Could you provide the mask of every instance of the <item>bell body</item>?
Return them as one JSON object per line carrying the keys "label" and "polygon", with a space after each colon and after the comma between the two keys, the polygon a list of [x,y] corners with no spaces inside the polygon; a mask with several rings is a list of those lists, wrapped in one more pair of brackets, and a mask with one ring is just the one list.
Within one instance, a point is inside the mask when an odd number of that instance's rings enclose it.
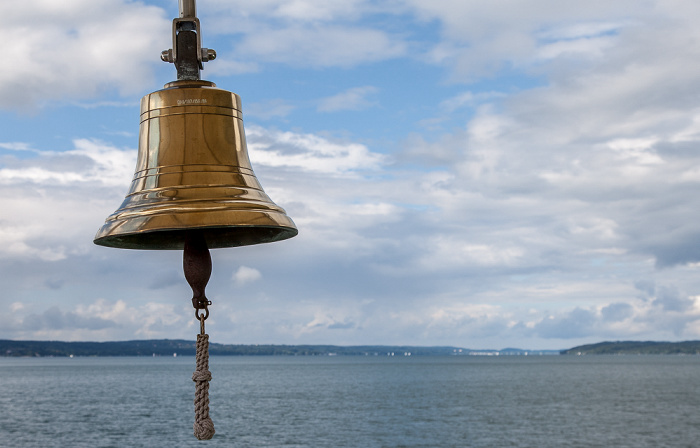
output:
{"label": "bell body", "polygon": [[133,249],[182,249],[188,232],[197,231],[204,235],[208,248],[232,247],[277,241],[293,237],[298,233],[293,221],[265,194],[252,169],[248,156],[242,119],[240,97],[234,93],[216,88],[213,83],[205,81],[177,81],[166,84],[164,89],[145,96],[141,102],[141,117],[137,166],[129,192],[118,210],[108,217],[93,241],[102,246]]}

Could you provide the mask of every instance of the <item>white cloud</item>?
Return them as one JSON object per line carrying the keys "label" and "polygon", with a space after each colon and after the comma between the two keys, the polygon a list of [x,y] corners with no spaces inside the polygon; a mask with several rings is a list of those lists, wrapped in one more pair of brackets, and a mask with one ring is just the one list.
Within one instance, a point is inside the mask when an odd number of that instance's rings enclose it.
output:
{"label": "white cloud", "polygon": [[83,176],[77,173],[65,173],[57,172],[42,168],[33,167],[21,169],[4,169],[0,170],[0,183],[8,183],[26,181],[38,183],[54,183],[65,184],[77,182],[84,180]]}
{"label": "white cloud", "polygon": [[14,151],[30,151],[31,149],[31,145],[25,142],[7,142],[5,143],[0,143],[0,148],[6,149]]}
{"label": "white cloud", "polygon": [[83,253],[92,236],[106,216],[114,210],[126,194],[136,161],[136,151],[118,149],[96,141],[79,139],[74,141],[74,149],[62,152],[52,151],[32,151],[30,158],[8,161],[0,170],[0,207],[3,211],[0,222],[0,258],[11,259],[36,259],[56,262],[77,254]]}
{"label": "white cloud", "polygon": [[502,4],[491,2],[467,2],[455,1],[425,2],[417,0],[405,0],[405,4],[410,6],[419,18],[426,21],[437,20],[441,27],[442,38],[427,55],[428,59],[436,63],[450,65],[454,70],[454,79],[458,81],[473,81],[477,76],[491,75],[504,68],[536,66],[538,57],[554,58],[574,53],[579,57],[583,54],[600,56],[601,52],[615,43],[615,35],[624,27],[629,25],[630,10],[639,11],[634,2],[627,1],[611,2],[595,1],[574,5],[561,3],[554,0],[510,1],[506,12]]}
{"label": "white cloud", "polygon": [[440,108],[444,110],[447,113],[452,113],[459,109],[469,106],[472,107],[480,103],[490,101],[488,100],[500,99],[506,97],[505,93],[495,92],[479,92],[475,93],[470,91],[466,91],[454,97],[443,100],[440,104]]}
{"label": "white cloud", "polygon": [[214,9],[209,11],[209,15],[219,17],[225,13],[227,19],[233,14],[251,19],[261,16],[270,16],[283,21],[295,23],[313,22],[324,22],[342,19],[356,20],[367,8],[377,8],[367,0],[350,0],[342,2],[329,2],[322,0],[262,0],[254,2],[250,2],[243,0],[209,0],[206,5]]}
{"label": "white cloud", "polygon": [[20,227],[16,227],[4,226],[0,231],[0,243],[3,247],[0,251],[0,257],[15,258],[36,258],[46,261],[56,261],[66,259],[66,247],[61,245],[52,247],[50,246],[31,244],[30,239],[42,236],[46,229],[44,225],[30,224]]}
{"label": "white cloud", "polygon": [[596,38],[577,39],[572,41],[561,41],[541,46],[538,52],[538,57],[544,59],[555,59],[563,56],[567,56],[579,58],[587,56],[590,57],[601,57],[607,49],[611,48],[615,43],[614,37],[600,37]]}
{"label": "white cloud", "polygon": [[651,301],[618,302],[590,308],[577,308],[545,316],[531,327],[533,331],[543,337],[567,339],[586,337],[605,337],[613,339],[660,338],[693,338],[697,336],[696,330],[700,319],[700,309],[697,297],[683,297],[676,291],[660,287]]}
{"label": "white cloud", "polygon": [[0,59],[12,62],[12,69],[0,72],[0,109],[30,110],[49,101],[67,98],[90,98],[102,90],[116,88],[125,93],[132,93],[143,88],[144,81],[150,79],[161,50],[168,46],[169,24],[160,8],[123,0],[107,0],[56,2],[41,0],[30,0],[21,2],[8,2],[3,9],[6,23],[2,30],[2,39],[8,44],[0,47]]}
{"label": "white cloud", "polygon": [[372,29],[354,28],[338,26],[331,26],[298,27],[294,26],[285,29],[267,28],[245,36],[237,47],[238,54],[272,62],[283,63],[298,67],[308,66],[323,67],[350,67],[360,64],[384,60],[404,55],[408,49],[404,43],[393,39],[384,32]]}
{"label": "white cloud", "polygon": [[337,174],[346,173],[357,170],[370,170],[379,168],[386,158],[380,154],[371,152],[366,146],[355,143],[337,143],[313,134],[302,134],[291,132],[277,132],[251,126],[246,129],[251,160],[254,165],[258,164],[275,167],[289,167],[297,170],[330,174]]}
{"label": "white cloud", "polygon": [[29,182],[40,186],[57,185],[68,185],[85,183],[98,184],[106,186],[124,186],[132,176],[136,161],[136,151],[114,148],[98,141],[77,138],[74,142],[74,149],[62,152],[44,151],[40,152],[38,158],[34,160],[16,162],[16,167],[6,167],[0,168],[0,184],[15,184],[23,182]]}
{"label": "white cloud", "polygon": [[558,26],[550,27],[542,31],[537,34],[538,38],[552,41],[565,40],[575,40],[583,38],[593,38],[616,33],[625,26],[634,25],[634,22],[624,22],[597,21],[591,22],[576,23]]}
{"label": "white cloud", "polygon": [[194,333],[192,322],[184,323],[185,315],[172,304],[146,302],[132,307],[122,300],[112,301],[98,299],[91,303],[80,305],[74,308],[67,306],[52,306],[41,312],[36,312],[26,307],[13,308],[16,335],[24,339],[43,339],[72,341],[79,340],[94,340],[99,341],[162,338],[180,337],[185,338]]}
{"label": "white cloud", "polygon": [[311,22],[332,20],[341,17],[347,18],[350,15],[357,14],[358,7],[363,4],[368,3],[364,0],[353,0],[345,2],[330,2],[315,0],[294,0],[290,2],[280,1],[276,1],[277,5],[274,10],[273,15],[287,20]]}
{"label": "white cloud", "polygon": [[236,35],[231,42],[235,49],[232,54],[236,67],[230,72],[259,69],[258,63],[282,63],[297,67],[353,67],[357,65],[386,60],[407,54],[409,46],[402,34],[393,34],[378,26],[369,26],[363,17],[379,11],[395,14],[402,9],[398,4],[380,5],[364,0],[337,2],[326,2],[311,0],[298,0],[294,1],[270,0],[252,2],[216,0],[209,2],[206,10],[202,7],[200,18],[210,32],[222,35]]}
{"label": "white cloud", "polygon": [[502,268],[519,263],[525,254],[524,248],[515,247],[500,247],[496,245],[489,245],[476,242],[460,241],[452,235],[449,237],[441,236],[430,238],[426,244],[427,252],[421,262],[425,269],[441,271],[463,268],[465,265],[498,266]]}
{"label": "white cloud", "polygon": [[24,304],[20,302],[15,302],[10,305],[10,311],[15,312],[16,312],[23,309],[24,308]]}
{"label": "white cloud", "polygon": [[251,116],[266,120],[276,117],[287,117],[296,107],[281,99],[275,99],[251,104],[245,106],[245,116]]}
{"label": "white cloud", "polygon": [[262,274],[259,270],[245,266],[240,266],[237,271],[233,274],[232,278],[237,285],[242,285],[258,281],[262,278]]}
{"label": "white cloud", "polygon": [[90,159],[94,162],[94,168],[86,174],[84,180],[89,182],[100,183],[106,186],[122,186],[128,183],[131,178],[136,164],[136,151],[132,149],[119,149],[93,140],[79,139],[74,141],[75,149],[66,152],[67,155],[75,155],[84,156]]}
{"label": "white cloud", "polygon": [[349,89],[333,96],[321,99],[318,106],[318,111],[323,112],[333,112],[347,110],[360,110],[365,109],[377,104],[366,97],[376,93],[378,89],[372,86],[364,86]]}

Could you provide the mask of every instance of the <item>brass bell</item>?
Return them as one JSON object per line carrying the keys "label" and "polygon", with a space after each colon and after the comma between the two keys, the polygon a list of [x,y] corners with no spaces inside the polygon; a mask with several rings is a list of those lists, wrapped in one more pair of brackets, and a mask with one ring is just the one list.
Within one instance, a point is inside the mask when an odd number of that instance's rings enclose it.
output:
{"label": "brass bell", "polygon": [[95,244],[111,247],[133,249],[183,249],[188,234],[194,229],[203,235],[208,248],[234,247],[283,240],[298,235],[297,227],[282,208],[278,206],[265,194],[252,169],[248,155],[243,125],[240,98],[237,94],[220,89],[212,82],[197,80],[179,80],[166,84],[163,89],[142,97],[138,156],[136,168],[129,192],[118,210],[108,217],[94,239]]}
{"label": "brass bell", "polygon": [[196,14],[195,0],[179,0],[180,17],[174,19],[172,29],[173,47],[161,53],[161,60],[175,64],[179,79],[142,98],[141,105],[138,159],[134,176],[129,192],[120,207],[108,217],[95,236],[94,243],[103,246],[131,249],[183,249],[183,268],[186,279],[193,291],[192,303],[200,326],[196,348],[197,369],[191,378],[196,382],[194,435],[201,440],[211,439],[215,432],[209,412],[208,336],[205,332],[205,322],[209,315],[210,300],[206,297],[205,288],[213,271],[209,249],[249,245],[283,240],[298,235],[297,227],[282,208],[273,203],[263,190],[252,169],[248,155],[242,119],[240,96],[218,88],[214,83],[200,80],[201,63],[214,59],[217,52],[201,46],[201,26]]}

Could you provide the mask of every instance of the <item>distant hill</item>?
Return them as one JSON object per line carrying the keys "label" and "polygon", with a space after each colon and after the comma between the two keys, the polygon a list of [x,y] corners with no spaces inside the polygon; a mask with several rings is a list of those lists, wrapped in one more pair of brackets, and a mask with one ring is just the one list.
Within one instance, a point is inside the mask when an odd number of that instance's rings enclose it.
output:
{"label": "distant hill", "polygon": [[676,354],[695,355],[700,353],[700,341],[668,342],[640,341],[617,341],[615,342],[603,342],[595,344],[584,345],[561,351],[561,355],[595,355],[610,354],[619,355],[623,354],[628,355]]}
{"label": "distant hill", "polygon": [[[165,340],[141,340],[110,342],[81,342],[0,340],[0,356],[24,357],[69,356],[172,356],[175,352],[179,356],[195,356],[195,341],[163,339]],[[464,349],[455,347],[380,346],[343,346],[321,345],[238,345],[210,343],[209,352],[212,356],[231,355],[265,356],[274,355],[299,356],[328,356],[332,355],[353,356],[377,356],[381,355],[406,356],[428,356],[464,354]]]}
{"label": "distant hill", "polygon": [[[353,346],[316,345],[251,345],[210,343],[209,352],[212,356],[413,356],[505,356],[562,355],[627,354],[631,355],[648,354],[700,354],[700,341],[673,342],[631,341],[617,341],[578,346],[567,350],[526,350],[514,348],[507,348],[500,350],[478,350],[447,346],[424,347],[420,346],[395,346],[375,345]],[[195,341],[161,339],[163,340],[141,340],[106,342],[23,341],[9,340],[0,340],[0,356],[9,357],[45,357],[84,356],[88,357],[105,356],[171,356],[175,353],[179,356],[195,356]]]}

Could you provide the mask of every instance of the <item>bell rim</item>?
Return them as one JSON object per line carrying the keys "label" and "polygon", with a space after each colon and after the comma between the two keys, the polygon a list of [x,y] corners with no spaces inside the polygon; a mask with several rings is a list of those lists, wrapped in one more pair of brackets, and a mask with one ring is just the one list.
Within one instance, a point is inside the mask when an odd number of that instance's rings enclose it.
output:
{"label": "bell rim", "polygon": [[[200,232],[204,234],[209,249],[240,247],[281,241],[292,238],[298,235],[298,230],[292,223],[292,227],[276,225],[232,225],[200,226],[196,228],[186,227],[179,227],[143,230],[131,232],[115,233],[99,236],[102,230],[98,234],[93,241],[94,244],[105,247],[138,250],[183,250],[187,232]],[[235,238],[230,235],[241,234],[246,235],[248,239],[239,237]]]}

